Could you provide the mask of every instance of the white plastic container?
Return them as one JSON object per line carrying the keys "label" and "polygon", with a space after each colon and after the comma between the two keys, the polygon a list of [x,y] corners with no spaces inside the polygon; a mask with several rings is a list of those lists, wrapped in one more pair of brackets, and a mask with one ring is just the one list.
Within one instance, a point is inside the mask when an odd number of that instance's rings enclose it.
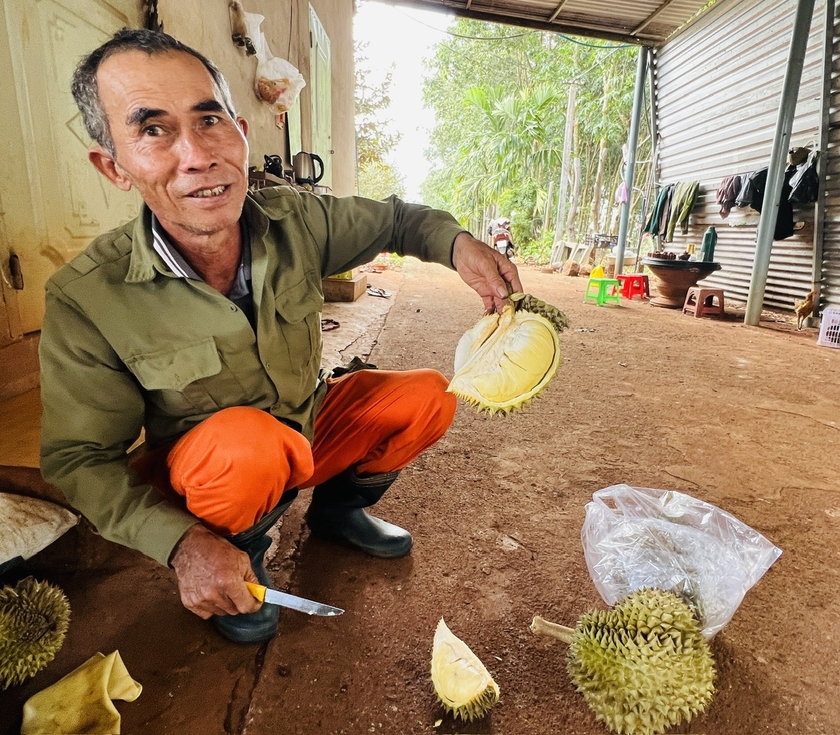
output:
{"label": "white plastic container", "polygon": [[840,308],[836,307],[826,307],[823,312],[821,320],[820,333],[817,342],[818,345],[836,348],[840,348]]}

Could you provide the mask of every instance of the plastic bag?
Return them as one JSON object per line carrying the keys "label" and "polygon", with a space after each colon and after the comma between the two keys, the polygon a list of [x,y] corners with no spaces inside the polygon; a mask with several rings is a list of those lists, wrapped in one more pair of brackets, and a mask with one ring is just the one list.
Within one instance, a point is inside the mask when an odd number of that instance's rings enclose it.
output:
{"label": "plastic bag", "polygon": [[284,113],[291,108],[305,84],[305,80],[296,67],[286,60],[273,55],[260,28],[264,16],[245,12],[245,19],[248,35],[252,42],[256,53],[257,65],[254,86],[257,97],[271,108],[275,114]]}
{"label": "plastic bag", "polygon": [[707,640],[721,630],[734,614],[747,592],[783,552],[760,534],[719,508],[679,492],[641,488],[620,484],[593,493],[593,501],[587,504],[582,539],[586,561],[591,576],[603,600],[611,606],[635,590],[651,587],[673,592],[685,599],[696,615]]}
{"label": "plastic bag", "polygon": [[9,493],[0,493],[0,571],[4,571],[33,556],[50,544],[79,522],[79,517],[67,509],[52,502]]}

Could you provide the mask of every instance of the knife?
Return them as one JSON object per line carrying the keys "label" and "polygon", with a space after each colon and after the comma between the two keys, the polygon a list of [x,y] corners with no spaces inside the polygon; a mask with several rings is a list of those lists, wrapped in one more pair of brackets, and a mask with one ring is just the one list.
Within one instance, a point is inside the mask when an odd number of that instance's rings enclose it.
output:
{"label": "knife", "polygon": [[343,609],[323,604],[266,587],[261,585],[244,582],[253,596],[260,601],[300,611],[310,615],[329,616],[337,616],[343,614]]}

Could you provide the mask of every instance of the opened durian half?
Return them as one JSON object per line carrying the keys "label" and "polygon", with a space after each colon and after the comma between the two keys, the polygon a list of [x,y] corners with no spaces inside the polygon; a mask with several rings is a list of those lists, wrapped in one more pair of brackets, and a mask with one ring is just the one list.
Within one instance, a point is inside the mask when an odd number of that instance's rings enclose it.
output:
{"label": "opened durian half", "polygon": [[560,363],[560,332],[570,325],[567,317],[556,308],[530,295],[513,293],[502,313],[487,314],[462,336],[456,348],[454,365],[455,373],[447,390],[489,414],[501,413],[505,414],[522,407],[542,392],[555,374]]}
{"label": "opened durian half", "polygon": [[441,617],[434,636],[431,665],[431,677],[436,695],[447,711],[451,712],[456,719],[469,720],[481,718],[499,701],[500,689],[481,661],[462,640],[455,636]]}

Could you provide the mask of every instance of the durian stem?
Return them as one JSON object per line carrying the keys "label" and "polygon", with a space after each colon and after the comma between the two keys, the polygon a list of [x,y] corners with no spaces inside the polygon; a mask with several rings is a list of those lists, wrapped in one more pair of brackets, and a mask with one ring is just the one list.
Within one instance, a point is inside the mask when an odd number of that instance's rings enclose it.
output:
{"label": "durian stem", "polygon": [[535,616],[532,621],[530,628],[531,632],[538,635],[547,636],[559,639],[567,643],[571,643],[573,638],[574,629],[569,627],[550,622],[539,616]]}

